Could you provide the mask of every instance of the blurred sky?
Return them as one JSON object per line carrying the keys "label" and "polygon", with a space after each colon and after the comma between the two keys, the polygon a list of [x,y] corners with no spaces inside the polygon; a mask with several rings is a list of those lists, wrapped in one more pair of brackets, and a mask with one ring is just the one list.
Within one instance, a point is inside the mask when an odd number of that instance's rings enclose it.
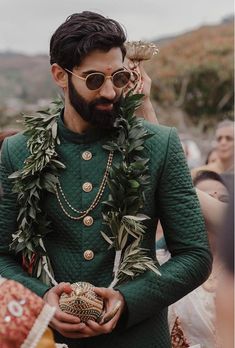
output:
{"label": "blurred sky", "polygon": [[234,8],[233,0],[128,0],[18,0],[0,0],[0,51],[9,50],[32,54],[37,53],[47,53],[50,38],[54,31],[65,19],[69,15],[75,12],[80,12],[86,10],[91,10],[102,14],[119,21],[126,28],[129,40],[152,39],[162,38],[166,36],[179,34],[189,30],[195,29],[205,24],[215,24],[221,21],[225,17],[233,14]]}

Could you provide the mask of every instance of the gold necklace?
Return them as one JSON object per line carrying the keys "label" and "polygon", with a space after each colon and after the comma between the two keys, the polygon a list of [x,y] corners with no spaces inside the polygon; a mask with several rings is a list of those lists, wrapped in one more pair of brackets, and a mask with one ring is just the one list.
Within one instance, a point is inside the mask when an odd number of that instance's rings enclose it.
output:
{"label": "gold necklace", "polygon": [[[100,200],[102,196],[106,186],[109,172],[110,170],[113,158],[113,151],[110,151],[104,175],[101,184],[97,193],[94,199],[89,207],[85,210],[78,210],[71,205],[69,201],[66,197],[65,193],[64,193],[62,188],[60,182],[56,185],[56,194],[57,200],[62,210],[66,216],[73,220],[79,220],[83,218],[92,210],[96,207]],[[80,215],[74,216],[69,213],[63,205],[62,198],[64,201],[70,209]]]}

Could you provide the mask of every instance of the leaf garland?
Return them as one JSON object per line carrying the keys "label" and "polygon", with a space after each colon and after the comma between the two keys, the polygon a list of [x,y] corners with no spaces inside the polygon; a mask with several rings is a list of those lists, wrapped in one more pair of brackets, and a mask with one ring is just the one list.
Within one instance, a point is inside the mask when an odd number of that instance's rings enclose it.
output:
{"label": "leaf garland", "polygon": [[44,244],[43,239],[46,234],[50,232],[50,224],[45,215],[41,207],[42,201],[42,197],[44,190],[55,194],[55,187],[58,181],[58,170],[66,167],[57,159],[58,156],[55,149],[56,144],[60,144],[57,135],[57,119],[63,106],[62,102],[58,99],[53,103],[51,108],[46,111],[39,111],[35,116],[24,115],[24,123],[26,130],[24,134],[29,137],[27,143],[27,147],[30,153],[29,157],[26,158],[23,168],[8,177],[14,181],[13,192],[18,194],[19,213],[17,218],[18,230],[12,236],[12,242],[9,250],[13,250],[17,253],[21,252],[23,267],[32,275],[42,280],[45,284],[50,285],[53,281],[53,271]]}
{"label": "leaf garland", "polygon": [[120,283],[126,281],[129,277],[133,278],[149,269],[158,274],[160,274],[153,260],[146,256],[146,250],[139,247],[145,232],[145,226],[142,222],[150,217],[138,213],[144,204],[145,198],[145,191],[149,185],[148,164],[148,159],[141,157],[141,153],[144,148],[144,143],[146,139],[153,136],[146,131],[142,125],[142,121],[134,115],[135,109],[140,105],[143,95],[138,94],[134,95],[128,94],[122,102],[120,117],[116,120],[117,133],[114,140],[109,142],[103,146],[107,150],[121,153],[122,157],[122,162],[117,166],[113,165],[109,173],[108,184],[110,190],[109,199],[103,203],[107,210],[103,214],[103,219],[111,234],[111,236],[102,231],[102,236],[116,251],[113,271],[114,275],[114,279],[110,285],[111,288]]}
{"label": "leaf garland", "polygon": [[[110,287],[134,277],[148,269],[160,274],[153,260],[146,256],[146,250],[139,247],[145,232],[145,225],[141,222],[149,217],[138,213],[143,206],[145,198],[144,192],[148,184],[148,159],[142,158],[140,154],[144,147],[144,140],[151,136],[142,126],[142,121],[134,116],[134,112],[141,102],[142,95],[133,95],[129,93],[123,100],[115,126],[116,130],[114,139],[103,145],[106,150],[117,152],[122,154],[122,161],[120,165],[113,165],[110,170],[108,181],[110,192],[108,200],[104,202],[105,210],[103,214],[104,223],[108,226],[112,235],[108,237],[107,233],[101,232],[103,237],[116,251],[114,266],[114,279]],[[8,177],[14,181],[13,192],[18,194],[19,213],[17,218],[18,226],[18,231],[12,235],[12,242],[9,249],[22,253],[23,265],[27,271],[47,285],[56,284],[51,264],[44,245],[43,239],[50,230],[50,224],[46,217],[41,206],[44,191],[55,193],[58,180],[59,170],[66,168],[58,159],[58,155],[56,151],[56,146],[59,142],[57,131],[57,119],[63,107],[62,99],[57,99],[47,111],[40,111],[34,116],[24,115],[25,134],[29,137],[27,144],[30,155],[26,158],[23,168]]]}

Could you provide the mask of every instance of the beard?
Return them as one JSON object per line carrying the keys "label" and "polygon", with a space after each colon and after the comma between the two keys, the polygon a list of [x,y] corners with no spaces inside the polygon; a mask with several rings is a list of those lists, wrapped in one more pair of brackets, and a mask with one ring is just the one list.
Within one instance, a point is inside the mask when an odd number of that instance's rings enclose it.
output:
{"label": "beard", "polygon": [[[109,129],[113,128],[115,121],[119,114],[120,106],[122,98],[122,95],[112,100],[107,99],[102,97],[95,100],[91,102],[87,102],[84,97],[83,97],[78,93],[73,84],[70,76],[69,75],[68,83],[69,99],[71,104],[77,113],[81,116],[83,120],[94,126],[96,126],[100,128]],[[101,105],[99,104],[106,105],[114,104],[112,110],[101,110],[97,109],[97,105]]]}

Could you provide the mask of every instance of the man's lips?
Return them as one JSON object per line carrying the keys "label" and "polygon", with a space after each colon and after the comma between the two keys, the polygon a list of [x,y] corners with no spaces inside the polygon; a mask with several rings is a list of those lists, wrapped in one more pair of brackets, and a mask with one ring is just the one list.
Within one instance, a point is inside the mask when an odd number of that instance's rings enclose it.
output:
{"label": "man's lips", "polygon": [[97,109],[107,111],[111,111],[113,108],[113,104],[111,103],[109,104],[97,104],[96,107]]}

